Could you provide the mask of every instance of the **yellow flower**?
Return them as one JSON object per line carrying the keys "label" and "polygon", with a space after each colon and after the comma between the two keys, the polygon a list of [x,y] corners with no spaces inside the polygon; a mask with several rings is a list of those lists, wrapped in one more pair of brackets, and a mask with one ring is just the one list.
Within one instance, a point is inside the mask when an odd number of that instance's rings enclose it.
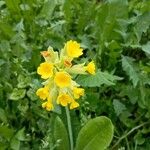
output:
{"label": "yellow flower", "polygon": [[74,87],[73,90],[74,97],[75,99],[79,99],[81,95],[82,97],[84,94],[84,90],[85,89],[81,88]]}
{"label": "yellow flower", "polygon": [[53,109],[54,107],[51,100],[50,96],[49,96],[46,103],[45,101],[42,105],[43,109],[44,108],[48,111],[54,110]]}
{"label": "yellow flower", "polygon": [[71,82],[71,77],[67,72],[61,71],[62,72],[57,72],[55,76],[54,80],[57,86],[61,87],[61,88],[70,86]]}
{"label": "yellow flower", "polygon": [[76,58],[82,55],[84,53],[82,52],[83,50],[84,49],[80,48],[80,44],[75,41],[69,40],[71,41],[68,41],[65,45],[66,51],[68,56],[72,58]]}
{"label": "yellow flower", "polygon": [[70,109],[73,109],[79,107],[79,103],[78,103],[75,101],[73,101],[70,105]]}
{"label": "yellow flower", "polygon": [[51,102],[47,101],[48,102],[44,102],[42,105],[42,107],[46,109],[48,111],[54,110],[53,109],[53,104]]}
{"label": "yellow flower", "polygon": [[62,106],[66,106],[74,100],[67,94],[60,94],[57,99],[57,104],[61,104]]}
{"label": "yellow flower", "polygon": [[40,88],[36,91],[36,95],[40,97],[40,99],[45,100],[48,96],[49,92],[47,87],[43,87],[45,88]]}
{"label": "yellow flower", "polygon": [[41,63],[37,70],[37,72],[40,76],[41,74],[41,78],[46,79],[50,77],[52,77],[53,73],[53,69],[54,67],[52,63],[44,62],[45,63]]}
{"label": "yellow flower", "polygon": [[94,75],[95,73],[95,65],[93,61],[92,61],[86,66],[86,70],[91,74]]}

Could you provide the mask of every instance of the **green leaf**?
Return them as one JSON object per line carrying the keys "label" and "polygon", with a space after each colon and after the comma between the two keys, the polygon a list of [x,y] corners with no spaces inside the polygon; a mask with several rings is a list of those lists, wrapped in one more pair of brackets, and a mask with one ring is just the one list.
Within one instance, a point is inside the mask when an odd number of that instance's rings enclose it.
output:
{"label": "green leaf", "polygon": [[76,146],[76,150],[103,150],[107,148],[110,144],[111,141],[113,137],[114,128],[112,123],[111,120],[104,116],[100,116],[102,117],[99,117],[92,119],[83,127],[79,133],[77,140]]}
{"label": "green leaf", "polygon": [[139,77],[136,66],[133,64],[134,59],[130,57],[124,56],[122,56],[122,65],[123,69],[130,78],[130,81],[131,79],[134,86],[135,87],[136,87],[139,81]]}
{"label": "green leaf", "polygon": [[109,85],[107,86],[115,85],[115,81],[117,80],[121,80],[123,78],[117,77],[119,76],[112,75],[106,72],[103,72],[99,71],[94,75],[80,75],[77,79],[77,83],[78,83],[83,86],[88,87],[99,87],[104,84]]}
{"label": "green leaf", "polygon": [[137,19],[137,23],[134,28],[135,33],[138,40],[139,42],[140,40],[143,32],[144,34],[148,29],[150,25],[150,21],[149,20],[150,16],[150,12],[146,12],[148,13],[144,13],[144,14],[139,16]]}
{"label": "green leaf", "polygon": [[24,75],[19,75],[18,80],[18,86],[17,84],[18,88],[24,88],[30,85],[31,81],[31,78],[27,76],[28,77],[22,76]]}
{"label": "green leaf", "polygon": [[25,141],[26,140],[25,135],[24,131],[25,133],[25,128],[20,129],[16,134],[15,137],[20,141]]}
{"label": "green leaf", "polygon": [[118,100],[113,100],[113,103],[115,111],[118,117],[124,110],[126,110],[126,109],[125,105]]}
{"label": "green leaf", "polygon": [[150,54],[150,41],[144,45],[142,45],[142,50],[148,54]]}
{"label": "green leaf", "polygon": [[13,135],[14,131],[14,130],[9,128],[6,126],[0,126],[0,137],[3,137],[7,139],[8,140],[10,140]]}
{"label": "green leaf", "polygon": [[11,100],[15,100],[16,101],[20,99],[24,98],[25,94],[26,94],[26,90],[24,89],[20,89],[14,88],[12,93],[11,94],[9,98]]}
{"label": "green leaf", "polygon": [[0,109],[0,120],[4,122],[5,123],[7,123],[7,116],[5,112],[1,107]]}
{"label": "green leaf", "polygon": [[47,0],[43,6],[43,7],[39,15],[41,17],[43,17],[47,19],[51,19],[51,17],[55,7],[56,7],[56,2],[55,1]]}
{"label": "green leaf", "polygon": [[62,121],[59,117],[56,117],[54,124],[54,138],[56,142],[59,142],[57,147],[56,150],[69,150],[70,149],[69,146],[69,141],[67,131]]}
{"label": "green leaf", "polygon": [[20,150],[20,142],[18,139],[17,140],[15,136],[14,136],[11,141],[10,145],[11,149],[16,150]]}

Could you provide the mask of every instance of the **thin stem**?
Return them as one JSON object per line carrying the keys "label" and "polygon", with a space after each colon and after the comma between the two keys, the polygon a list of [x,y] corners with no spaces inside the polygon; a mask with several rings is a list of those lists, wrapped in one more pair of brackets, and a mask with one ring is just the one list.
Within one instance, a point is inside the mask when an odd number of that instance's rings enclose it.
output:
{"label": "thin stem", "polygon": [[68,107],[67,106],[66,107],[65,106],[67,119],[68,129],[70,142],[70,147],[71,149],[69,150],[73,150],[73,144],[74,146],[73,139],[72,129],[71,122],[70,113]]}
{"label": "thin stem", "polygon": [[143,123],[133,128],[128,132],[121,137],[112,147],[112,149],[113,149],[125,138],[133,132],[138,129],[147,124],[149,124],[149,122],[144,122],[146,123]]}

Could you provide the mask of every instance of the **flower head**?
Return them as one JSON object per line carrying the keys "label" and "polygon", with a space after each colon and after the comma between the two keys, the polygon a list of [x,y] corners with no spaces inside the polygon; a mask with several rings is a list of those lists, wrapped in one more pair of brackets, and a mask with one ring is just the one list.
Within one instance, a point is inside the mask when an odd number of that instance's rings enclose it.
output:
{"label": "flower head", "polygon": [[44,62],[45,63],[41,63],[37,70],[37,72],[40,76],[41,74],[41,78],[46,79],[50,77],[52,77],[53,73],[53,68],[54,68],[52,63]]}
{"label": "flower head", "polygon": [[92,61],[86,66],[86,70],[91,74],[94,75],[95,73],[95,65],[93,61]]}
{"label": "flower head", "polygon": [[71,77],[67,72],[63,71],[59,72],[57,72],[55,76],[54,80],[57,86],[61,88],[68,87],[70,86],[71,82]]}
{"label": "flower head", "polygon": [[75,41],[70,40],[66,43],[64,48],[58,53],[59,52],[53,50],[53,48],[49,46],[47,51],[45,51],[41,52],[41,53],[44,58],[45,62],[40,64],[40,65],[37,70],[37,73],[45,80],[43,83],[44,87],[38,89],[36,93],[36,95],[40,97],[44,102],[42,103],[42,107],[46,109],[48,111],[50,111],[54,109],[54,104],[57,104],[65,107],[68,106],[72,109],[79,107],[79,103],[76,100],[80,98],[80,97],[84,95],[84,89],[79,87],[81,86],[73,80],[73,78],[72,74],[78,75],[79,74],[86,74],[90,73],[91,74],[95,74],[95,66],[93,61],[91,62],[86,66],[85,67],[85,62],[81,64],[75,64],[74,66],[73,58],[77,58],[83,54],[83,50],[80,46],[80,44]]}
{"label": "flower head", "polygon": [[71,41],[68,41],[65,45],[66,51],[68,56],[72,58],[76,58],[82,55],[84,53],[82,52],[83,50],[84,49],[80,48],[80,44],[75,41],[69,40]]}
{"label": "flower head", "polygon": [[48,97],[49,93],[48,88],[46,87],[42,88],[41,88],[36,91],[36,95],[40,97],[40,99],[44,100]]}

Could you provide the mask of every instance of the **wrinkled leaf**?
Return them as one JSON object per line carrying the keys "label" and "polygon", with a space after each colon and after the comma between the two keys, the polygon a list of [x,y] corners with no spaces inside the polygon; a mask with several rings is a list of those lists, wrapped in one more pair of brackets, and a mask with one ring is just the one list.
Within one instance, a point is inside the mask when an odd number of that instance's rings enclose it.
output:
{"label": "wrinkled leaf", "polygon": [[79,133],[76,144],[76,150],[102,150],[106,149],[109,145],[111,141],[113,136],[114,128],[110,119],[106,118],[108,117],[100,116],[102,117],[97,117],[93,119],[92,119],[83,127]]}

